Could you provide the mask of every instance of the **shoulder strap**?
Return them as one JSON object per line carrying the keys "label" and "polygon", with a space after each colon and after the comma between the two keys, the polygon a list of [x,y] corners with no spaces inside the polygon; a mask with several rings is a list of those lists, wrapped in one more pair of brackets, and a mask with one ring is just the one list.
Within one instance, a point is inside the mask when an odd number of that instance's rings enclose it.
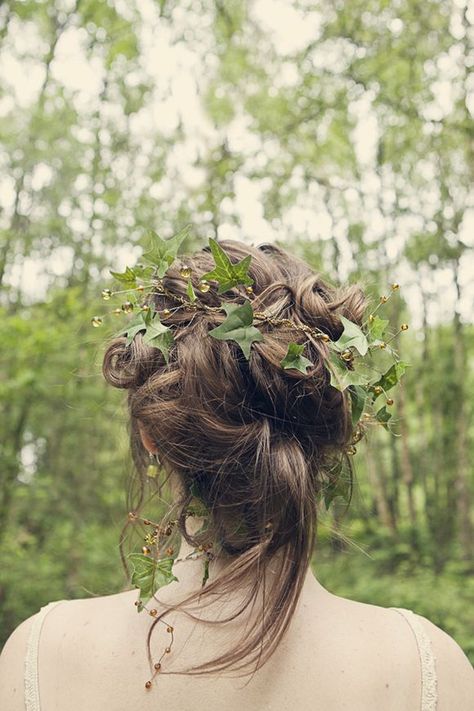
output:
{"label": "shoulder strap", "polygon": [[24,691],[26,711],[40,711],[39,685],[38,672],[38,654],[41,631],[44,620],[49,611],[62,602],[62,600],[52,602],[42,607],[33,620],[28,640],[25,661]]}
{"label": "shoulder strap", "polygon": [[436,711],[438,699],[436,666],[431,641],[429,637],[420,623],[419,618],[413,611],[407,609],[394,607],[393,609],[403,616],[408,623],[414,635],[416,642],[419,654],[421,669],[421,711]]}

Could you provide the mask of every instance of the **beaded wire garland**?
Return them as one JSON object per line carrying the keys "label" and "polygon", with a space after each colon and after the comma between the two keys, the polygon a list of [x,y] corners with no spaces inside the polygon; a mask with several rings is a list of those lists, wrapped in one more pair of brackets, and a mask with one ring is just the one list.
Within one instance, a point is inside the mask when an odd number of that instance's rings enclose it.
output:
{"label": "beaded wire garland", "polygon": [[[149,250],[141,257],[145,262],[126,268],[124,272],[110,272],[123,288],[116,291],[104,287],[102,297],[106,302],[116,295],[122,297],[122,305],[111,310],[114,316],[133,314],[134,318],[114,335],[125,337],[128,346],[140,332],[144,343],[160,350],[167,365],[174,338],[172,330],[180,327],[164,323],[176,310],[225,312],[226,316],[222,323],[208,332],[209,337],[237,342],[247,360],[251,358],[252,345],[263,341],[266,335],[258,328],[264,324],[277,328],[285,328],[304,334],[308,339],[303,343],[289,342],[286,354],[279,364],[283,370],[299,371],[303,377],[310,378],[313,364],[304,354],[306,344],[312,339],[324,343],[327,350],[326,365],[330,375],[330,384],[342,392],[347,391],[353,430],[352,441],[343,454],[352,455],[356,453],[356,445],[364,435],[366,423],[374,423],[390,430],[391,413],[388,409],[395,403],[389,392],[398,384],[408,365],[400,359],[391,344],[398,335],[408,329],[408,324],[402,323],[395,332],[389,333],[389,320],[381,318],[377,312],[399,288],[399,283],[391,283],[388,294],[380,296],[378,304],[360,326],[343,316],[339,317],[343,327],[342,335],[334,342],[323,330],[285,318],[278,318],[252,307],[254,297],[253,280],[249,274],[251,254],[235,264],[216,240],[210,237],[209,246],[215,265],[211,271],[198,275],[182,261],[179,270],[180,277],[186,281],[186,298],[165,286],[163,279],[178,257],[179,247],[189,233],[189,226],[166,241],[151,231]],[[131,583],[141,591],[135,604],[138,612],[145,610],[151,617],[158,618],[157,608],[147,606],[160,588],[178,579],[173,575],[173,564],[181,560],[174,556],[174,548],[168,544],[163,551],[163,540],[173,533],[177,520],[161,524],[143,518],[133,511],[128,514],[129,522],[150,526],[152,532],[146,534],[141,553],[133,553],[128,556],[133,568]],[[350,488],[341,476],[342,459],[328,477],[328,484],[323,492],[326,509],[337,496],[349,500]],[[242,303],[224,302],[217,306],[211,306],[201,301],[198,295],[214,290],[219,295],[237,288],[241,289]],[[163,658],[170,653],[174,639],[174,629],[160,615],[158,621],[165,625],[170,638],[165,650],[156,662],[150,661],[152,676],[144,685],[149,690],[154,679],[161,670]],[[204,558],[203,586],[209,575],[209,564],[215,555],[210,544],[196,549],[185,559]],[[167,297],[177,306],[155,310],[151,296],[154,292]],[[195,505],[184,512],[185,516],[206,516],[202,503],[195,497]],[[95,328],[103,324],[104,316],[96,315],[90,321]],[[148,472],[151,477],[156,476],[156,464],[152,464]]]}

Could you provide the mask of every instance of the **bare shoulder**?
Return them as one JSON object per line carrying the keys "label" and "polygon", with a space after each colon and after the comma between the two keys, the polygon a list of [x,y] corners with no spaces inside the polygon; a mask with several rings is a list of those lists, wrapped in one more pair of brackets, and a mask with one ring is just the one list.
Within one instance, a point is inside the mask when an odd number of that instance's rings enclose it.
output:
{"label": "bare shoulder", "polygon": [[24,667],[28,638],[36,615],[33,615],[22,622],[12,633],[5,644],[0,655],[0,708],[4,711],[24,711]]}
{"label": "bare shoulder", "polygon": [[[133,609],[133,597],[137,597],[134,590],[109,596],[61,601],[57,606],[53,606],[46,616],[41,633],[41,653],[46,660],[50,661],[53,653],[60,655],[60,651],[74,646],[78,641],[83,642],[82,649],[74,649],[75,655],[81,655],[90,643],[84,632],[96,629],[111,617],[117,620],[126,608]],[[5,644],[0,655],[0,710],[5,711],[24,711],[24,685],[25,663],[28,641],[37,613],[35,613],[20,624],[12,633]],[[48,669],[44,669],[43,676],[48,676]],[[54,666],[61,662],[60,658],[55,660]]]}
{"label": "bare shoulder", "polygon": [[448,634],[425,617],[417,615],[421,625],[431,641],[435,658],[438,683],[438,711],[450,711],[455,708],[459,711],[470,711],[474,706],[474,670],[469,660],[457,642]]}

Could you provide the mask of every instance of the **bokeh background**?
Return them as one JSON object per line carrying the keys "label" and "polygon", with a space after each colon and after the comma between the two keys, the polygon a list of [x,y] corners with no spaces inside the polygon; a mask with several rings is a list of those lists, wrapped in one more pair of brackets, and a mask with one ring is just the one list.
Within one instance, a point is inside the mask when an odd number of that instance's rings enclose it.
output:
{"label": "bokeh background", "polygon": [[[103,384],[99,366],[105,337],[117,324],[99,293],[111,284],[109,269],[119,270],[139,256],[150,227],[166,237],[190,222],[194,227],[186,248],[202,246],[209,236],[234,237],[250,242],[275,241],[308,259],[333,282],[362,280],[375,300],[397,281],[401,288],[385,307],[395,325],[407,321],[411,328],[396,342],[402,359],[411,364],[393,406],[395,435],[375,427],[354,458],[357,487],[348,513],[341,502],[321,518],[314,568],[322,583],[337,594],[381,605],[410,607],[452,634],[474,661],[473,417],[474,204],[469,192],[474,167],[472,22],[474,13],[463,0],[25,0],[0,3],[0,203],[1,353],[0,632],[2,642],[19,622],[50,600],[118,592],[124,584],[118,549],[119,532],[126,516],[125,495],[129,464],[123,397]],[[94,314],[104,314],[103,328],[90,327]]]}

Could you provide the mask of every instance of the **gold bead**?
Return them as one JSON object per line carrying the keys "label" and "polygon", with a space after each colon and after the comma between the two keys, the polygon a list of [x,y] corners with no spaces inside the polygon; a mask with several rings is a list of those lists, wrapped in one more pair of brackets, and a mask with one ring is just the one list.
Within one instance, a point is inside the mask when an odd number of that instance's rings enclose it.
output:
{"label": "gold bead", "polygon": [[373,322],[375,318],[376,317],[372,314],[370,314],[368,318],[369,323],[373,323]]}
{"label": "gold bead", "polygon": [[149,547],[145,546],[143,546],[142,549],[142,553],[145,555],[149,555],[151,553],[151,549]]}
{"label": "gold bead", "polygon": [[123,303],[121,307],[122,309],[125,313],[129,313],[133,311],[134,307],[133,303],[129,301],[127,301]]}
{"label": "gold bead", "polygon": [[111,290],[109,289],[103,289],[101,293],[102,297],[104,300],[108,300],[111,298],[112,294]]}
{"label": "gold bead", "polygon": [[153,617],[156,617],[158,613],[157,609],[154,609],[154,608],[149,611],[149,615]]}
{"label": "gold bead", "polygon": [[112,313],[115,315],[121,315],[122,313],[122,309],[120,308],[115,308]]}
{"label": "gold bead", "polygon": [[399,289],[400,287],[401,286],[397,283],[395,282],[391,284],[391,289],[394,291]]}
{"label": "gold bead", "polygon": [[326,343],[330,341],[330,338],[328,334],[322,333],[321,336],[320,335],[322,341]]}
{"label": "gold bead", "polygon": [[149,521],[151,520],[145,519],[143,521],[144,526],[145,525],[150,525],[151,522]]}
{"label": "gold bead", "polygon": [[165,653],[169,653],[171,652],[171,648],[170,647],[166,647],[165,649]]}
{"label": "gold bead", "polygon": [[377,385],[373,387],[373,390],[376,395],[380,395],[382,393],[383,389],[380,385]]}
{"label": "gold bead", "polygon": [[153,283],[153,285],[158,293],[163,293],[164,291],[164,289],[162,281],[159,279],[160,280],[155,280]]}
{"label": "gold bead", "polygon": [[145,688],[148,689],[150,689],[152,685],[152,682],[151,681],[147,681],[145,684]]}
{"label": "gold bead", "polygon": [[347,349],[341,353],[341,356],[344,361],[348,362],[352,360],[353,360],[354,357],[352,351],[349,349]]}
{"label": "gold bead", "polygon": [[154,665],[154,669],[157,671],[159,671],[161,668],[161,664],[160,662],[156,662]]}
{"label": "gold bead", "polygon": [[171,313],[170,309],[166,308],[164,309],[163,309],[161,313],[163,317],[166,317],[170,315]]}
{"label": "gold bead", "polygon": [[137,519],[137,514],[135,512],[131,511],[128,514],[128,519],[132,521]]}
{"label": "gold bead", "polygon": [[145,288],[144,285],[139,285],[136,287],[137,291],[141,291],[140,292],[144,291]]}
{"label": "gold bead", "polygon": [[355,455],[357,451],[356,447],[354,445],[350,445],[347,449],[347,454],[351,455]]}
{"label": "gold bead", "polygon": [[97,316],[95,316],[91,319],[91,323],[93,327],[97,327],[96,328],[101,326],[103,322],[101,317]]}
{"label": "gold bead", "polygon": [[404,331],[408,330],[409,327],[407,323],[402,323],[400,327],[401,331]]}
{"label": "gold bead", "polygon": [[386,403],[389,407],[390,406],[394,404],[394,400],[392,398],[388,398],[386,401]]}
{"label": "gold bead", "polygon": [[200,280],[197,286],[198,290],[203,293],[207,293],[210,289],[210,285],[211,286],[209,282],[205,280]]}
{"label": "gold bead", "polygon": [[140,306],[141,310],[147,312],[150,310],[150,305],[145,303],[142,303]]}
{"label": "gold bead", "polygon": [[192,270],[189,266],[185,265],[180,269],[180,276],[186,279],[190,277],[192,272]]}
{"label": "gold bead", "polygon": [[379,348],[381,349],[385,349],[387,344],[383,341],[379,344]]}
{"label": "gold bead", "polygon": [[174,631],[173,627],[169,626],[167,628],[167,632],[170,633],[172,633]]}
{"label": "gold bead", "polygon": [[136,600],[134,603],[134,605],[138,607],[140,604],[141,604],[139,600]]}
{"label": "gold bead", "polygon": [[353,433],[351,441],[351,444],[355,444],[357,443],[363,438],[364,434],[363,430],[360,427],[356,427],[356,428]]}
{"label": "gold bead", "polygon": [[389,298],[385,295],[382,295],[380,298],[380,302],[382,303],[386,303],[388,299]]}
{"label": "gold bead", "polygon": [[254,293],[253,288],[252,286],[247,286],[245,289],[246,293],[249,294],[249,295]]}
{"label": "gold bead", "polygon": [[166,555],[171,556],[172,556],[174,551],[172,547],[168,547],[166,550]]}

